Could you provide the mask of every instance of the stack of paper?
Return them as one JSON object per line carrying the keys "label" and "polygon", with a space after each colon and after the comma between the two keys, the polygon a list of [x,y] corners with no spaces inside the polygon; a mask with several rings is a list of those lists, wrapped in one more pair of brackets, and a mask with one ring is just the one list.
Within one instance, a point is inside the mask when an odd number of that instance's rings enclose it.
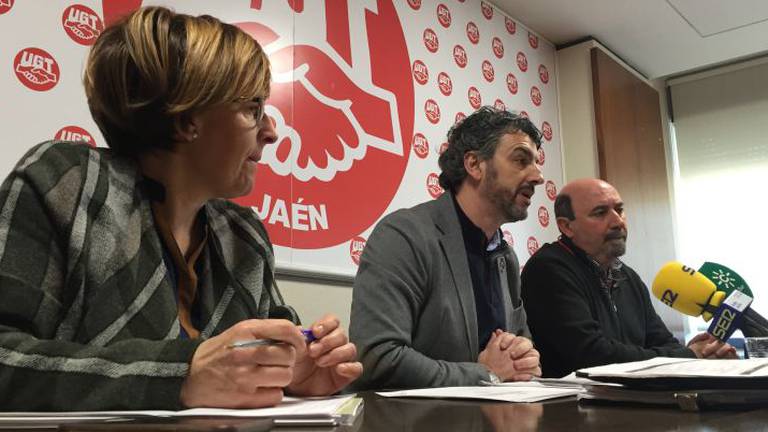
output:
{"label": "stack of paper", "polygon": [[537,402],[545,400],[576,395],[583,390],[581,386],[567,385],[558,385],[551,383],[545,384],[538,382],[514,382],[488,386],[458,387],[448,387],[417,389],[386,392],[377,392],[379,396],[390,397],[433,398],[458,399],[468,399],[491,400],[509,402]]}
{"label": "stack of paper", "polygon": [[584,369],[577,371],[577,376],[599,381],[586,386],[586,392],[579,395],[579,400],[597,400],[676,405],[685,410],[696,410],[708,408],[722,408],[738,406],[768,406],[768,359],[724,360],[688,359],[658,357],[650,360],[607,365]]}
{"label": "stack of paper", "polygon": [[633,378],[678,377],[691,377],[695,378],[710,377],[744,379],[759,377],[768,377],[768,358],[756,358],[740,360],[730,359],[700,359],[658,357],[648,360],[613,364],[582,369],[577,372],[577,376],[595,379],[612,377]]}
{"label": "stack of paper", "polygon": [[285,397],[280,405],[271,408],[251,409],[235,409],[197,408],[178,411],[155,410],[141,411],[105,411],[83,412],[8,412],[0,413],[0,429],[30,429],[54,426],[58,424],[98,420],[105,421],[114,421],[122,419],[154,417],[166,419],[170,417],[230,417],[273,418],[275,425],[324,426],[334,426],[352,421],[362,408],[362,399],[351,395],[321,398],[299,398]]}

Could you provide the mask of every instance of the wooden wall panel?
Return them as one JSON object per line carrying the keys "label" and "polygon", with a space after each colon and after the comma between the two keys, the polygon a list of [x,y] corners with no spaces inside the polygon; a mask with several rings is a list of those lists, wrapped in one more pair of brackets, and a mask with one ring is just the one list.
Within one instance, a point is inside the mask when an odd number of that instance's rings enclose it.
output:
{"label": "wooden wall panel", "polygon": [[[675,259],[674,230],[672,207],[670,202],[669,183],[658,92],[622,66],[600,49],[592,48],[591,55],[597,146],[601,178],[614,185],[622,196],[628,217],[628,249],[625,261],[638,271],[645,281],[650,284],[657,270],[664,262]],[[670,309],[662,307],[657,309],[667,319],[679,322],[679,315]]]}

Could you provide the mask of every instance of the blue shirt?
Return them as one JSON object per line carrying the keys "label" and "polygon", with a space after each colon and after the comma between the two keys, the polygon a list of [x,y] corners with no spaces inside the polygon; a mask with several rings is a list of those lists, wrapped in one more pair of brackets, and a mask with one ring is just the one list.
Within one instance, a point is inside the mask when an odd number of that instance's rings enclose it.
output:
{"label": "blue shirt", "polygon": [[491,258],[492,253],[501,247],[507,246],[499,230],[496,231],[493,237],[488,241],[484,232],[469,219],[458,204],[454,195],[453,200],[461,227],[472,283],[475,301],[478,330],[478,339],[480,351],[484,350],[493,332],[497,329],[504,329],[506,324],[504,304],[497,265]]}

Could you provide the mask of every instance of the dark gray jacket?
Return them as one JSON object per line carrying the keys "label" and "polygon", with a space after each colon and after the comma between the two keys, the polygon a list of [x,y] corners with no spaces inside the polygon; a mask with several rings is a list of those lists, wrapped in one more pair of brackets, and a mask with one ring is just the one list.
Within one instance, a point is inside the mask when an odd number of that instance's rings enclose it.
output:
{"label": "dark gray jacket", "polygon": [[[363,376],[357,383],[358,388],[391,388],[477,385],[479,381],[489,379],[487,369],[476,362],[479,352],[476,310],[471,277],[459,220],[450,194],[446,193],[439,199],[398,211],[384,218],[373,231],[363,253],[354,286],[349,338],[356,344],[365,369]],[[506,313],[506,331],[529,337],[525,313],[520,297],[518,260],[509,247],[500,257],[505,262],[506,280],[501,281]]]}

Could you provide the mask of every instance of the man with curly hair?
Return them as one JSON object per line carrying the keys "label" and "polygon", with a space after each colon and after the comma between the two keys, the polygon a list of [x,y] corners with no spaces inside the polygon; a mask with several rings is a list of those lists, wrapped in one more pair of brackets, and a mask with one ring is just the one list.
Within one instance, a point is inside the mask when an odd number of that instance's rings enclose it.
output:
{"label": "man with curly hair", "polygon": [[438,199],[395,212],[382,220],[371,234],[363,253],[354,286],[349,338],[357,345],[365,371],[358,388],[391,388],[477,385],[482,381],[494,382],[529,379],[540,374],[538,353],[532,346],[520,295],[518,259],[501,234],[500,225],[525,219],[536,185],[543,183],[536,159],[541,133],[526,117],[485,106],[452,127],[448,134],[448,147],[440,157],[440,184],[447,191]]}

